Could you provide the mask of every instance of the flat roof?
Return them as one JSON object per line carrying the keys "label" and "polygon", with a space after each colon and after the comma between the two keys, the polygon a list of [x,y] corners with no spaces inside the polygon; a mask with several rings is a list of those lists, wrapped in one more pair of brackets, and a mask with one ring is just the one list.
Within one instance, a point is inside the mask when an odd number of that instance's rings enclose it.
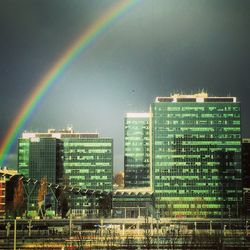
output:
{"label": "flat roof", "polygon": [[25,139],[40,138],[54,138],[58,139],[65,138],[100,138],[99,135],[99,133],[78,133],[73,132],[71,133],[67,132],[63,132],[53,131],[54,132],[48,131],[50,132],[23,132],[21,138]]}
{"label": "flat roof", "polygon": [[172,103],[179,102],[199,102],[197,103],[206,102],[237,102],[237,98],[235,97],[225,96],[227,97],[220,97],[208,96],[208,93],[204,92],[199,92],[201,93],[191,94],[173,94],[168,97],[156,97],[155,102],[159,103],[160,102],[174,102]]}
{"label": "flat roof", "polygon": [[149,118],[149,113],[144,113],[146,112],[142,113],[128,113],[126,114],[126,118]]}

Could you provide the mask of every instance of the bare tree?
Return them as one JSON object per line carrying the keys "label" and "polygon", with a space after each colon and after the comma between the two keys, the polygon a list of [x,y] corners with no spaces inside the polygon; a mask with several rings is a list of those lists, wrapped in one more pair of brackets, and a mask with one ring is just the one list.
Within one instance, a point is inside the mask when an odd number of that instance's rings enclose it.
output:
{"label": "bare tree", "polygon": [[59,198],[59,209],[61,212],[62,218],[66,218],[67,217],[67,213],[69,209],[68,197],[67,193],[66,193],[62,191],[61,192]]}
{"label": "bare tree", "polygon": [[147,250],[150,250],[151,248],[152,243],[152,239],[149,220],[148,214],[148,210],[145,216],[144,231],[144,243]]}

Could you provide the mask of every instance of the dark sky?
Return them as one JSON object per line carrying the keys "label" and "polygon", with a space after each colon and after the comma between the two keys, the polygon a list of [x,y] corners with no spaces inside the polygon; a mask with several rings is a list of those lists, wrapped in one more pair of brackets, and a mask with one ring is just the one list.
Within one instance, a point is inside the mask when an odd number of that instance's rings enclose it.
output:
{"label": "dark sky", "polygon": [[[124,16],[112,25],[110,29],[100,37],[92,47],[83,53],[78,58],[64,73],[43,100],[27,124],[26,129],[34,131],[45,131],[49,128],[64,128],[71,125],[79,132],[100,132],[102,136],[114,138],[115,170],[123,169],[123,120],[126,112],[145,112],[157,96],[167,96],[177,91],[187,93],[195,92],[203,89],[216,96],[237,96],[242,103],[243,136],[250,136],[249,100],[250,92],[250,0],[143,0]],[[117,1],[110,0],[0,0],[0,98],[1,102],[0,115],[1,119],[0,136],[2,138],[11,122],[19,110],[20,106],[28,97],[34,87],[58,58],[87,27]],[[15,150],[12,150],[8,163],[14,166],[16,157]]]}

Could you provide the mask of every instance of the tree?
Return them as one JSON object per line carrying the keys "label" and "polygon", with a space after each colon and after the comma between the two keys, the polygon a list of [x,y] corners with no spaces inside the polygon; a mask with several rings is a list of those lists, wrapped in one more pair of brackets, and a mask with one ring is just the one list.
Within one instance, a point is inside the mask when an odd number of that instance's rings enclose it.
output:
{"label": "tree", "polygon": [[67,217],[67,213],[69,209],[68,199],[68,195],[65,192],[61,191],[59,198],[59,209],[61,212],[62,218],[66,218]]}
{"label": "tree", "polygon": [[152,242],[152,238],[151,233],[149,220],[148,215],[148,211],[147,209],[147,214],[145,216],[144,231],[144,236],[145,248],[148,250],[152,249],[151,248]]}
{"label": "tree", "polygon": [[110,195],[112,194],[104,195],[99,198],[99,209],[100,215],[106,217],[111,214],[110,213],[112,208],[112,195]]}
{"label": "tree", "polygon": [[114,178],[114,182],[117,186],[118,184],[118,187],[123,187],[124,185],[124,172],[121,171],[117,173]]}
{"label": "tree", "polygon": [[14,215],[17,216],[21,216],[23,214],[24,210],[24,192],[22,180],[19,178],[17,183],[14,189],[13,204]]}

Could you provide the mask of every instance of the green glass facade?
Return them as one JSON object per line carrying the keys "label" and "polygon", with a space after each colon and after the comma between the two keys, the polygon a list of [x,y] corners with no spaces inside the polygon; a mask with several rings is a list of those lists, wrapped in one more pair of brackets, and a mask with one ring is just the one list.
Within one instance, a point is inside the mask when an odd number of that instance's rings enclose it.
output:
{"label": "green glass facade", "polygon": [[125,119],[124,124],[124,183],[126,188],[146,187],[150,186],[149,171],[150,170],[149,165],[149,113],[128,113]]}
{"label": "green glass facade", "polygon": [[[19,139],[18,148],[18,160],[19,172],[25,176],[34,179],[39,180],[44,177],[46,177],[48,183],[59,183],[62,177],[62,159],[60,155],[60,141],[55,138],[38,138],[24,139]],[[38,185],[36,185],[35,188],[28,186],[30,193],[32,189],[32,193],[29,199],[29,209],[35,208],[37,204],[37,199]],[[55,200],[52,205],[53,209],[55,208]],[[50,193],[50,190],[47,191]]]}
{"label": "green glass facade", "polygon": [[22,174],[27,177],[29,176],[29,149],[30,141],[31,140],[27,139],[20,138],[18,141],[18,171]]}
{"label": "green glass facade", "polygon": [[[41,177],[47,177],[48,182],[57,183],[62,183],[67,185],[80,187],[83,189],[94,189],[106,191],[112,191],[113,161],[113,140],[108,138],[99,138],[99,135],[95,133],[93,134],[75,133],[72,131],[56,131],[52,130],[47,133],[24,133],[22,138],[19,139],[18,154],[18,171],[28,177],[40,180]],[[94,197],[87,197],[79,195],[75,195],[71,194],[69,198],[71,210],[75,214],[91,213],[98,210],[98,200]],[[35,203],[35,194],[33,199]]]}
{"label": "green glass facade", "polygon": [[46,176],[48,182],[56,183],[56,165],[57,161],[56,140],[55,138],[37,138],[37,140],[31,140],[29,144],[30,145],[29,150],[29,177],[31,178],[40,180],[42,177]]}
{"label": "green glass facade", "polygon": [[242,201],[241,151],[241,134],[240,103],[236,102],[236,98],[215,98],[191,96],[180,96],[176,97],[159,97],[151,106],[151,118],[150,122],[151,136],[151,150],[150,148],[152,173],[151,176],[151,184],[155,194],[156,207],[160,210],[162,216],[207,217],[223,217],[238,216],[240,212],[240,208]]}
{"label": "green glass facade", "polygon": [[[67,138],[63,139],[64,149],[64,170],[65,176],[68,181],[69,185],[74,186],[79,186],[85,189],[95,189],[105,191],[112,191],[113,161],[113,143],[112,139],[92,138]],[[76,195],[78,196],[71,196],[71,206],[73,209],[73,213],[79,214],[83,213],[83,209],[85,210],[84,213],[95,213],[98,208],[98,202],[95,197],[87,197]]]}

